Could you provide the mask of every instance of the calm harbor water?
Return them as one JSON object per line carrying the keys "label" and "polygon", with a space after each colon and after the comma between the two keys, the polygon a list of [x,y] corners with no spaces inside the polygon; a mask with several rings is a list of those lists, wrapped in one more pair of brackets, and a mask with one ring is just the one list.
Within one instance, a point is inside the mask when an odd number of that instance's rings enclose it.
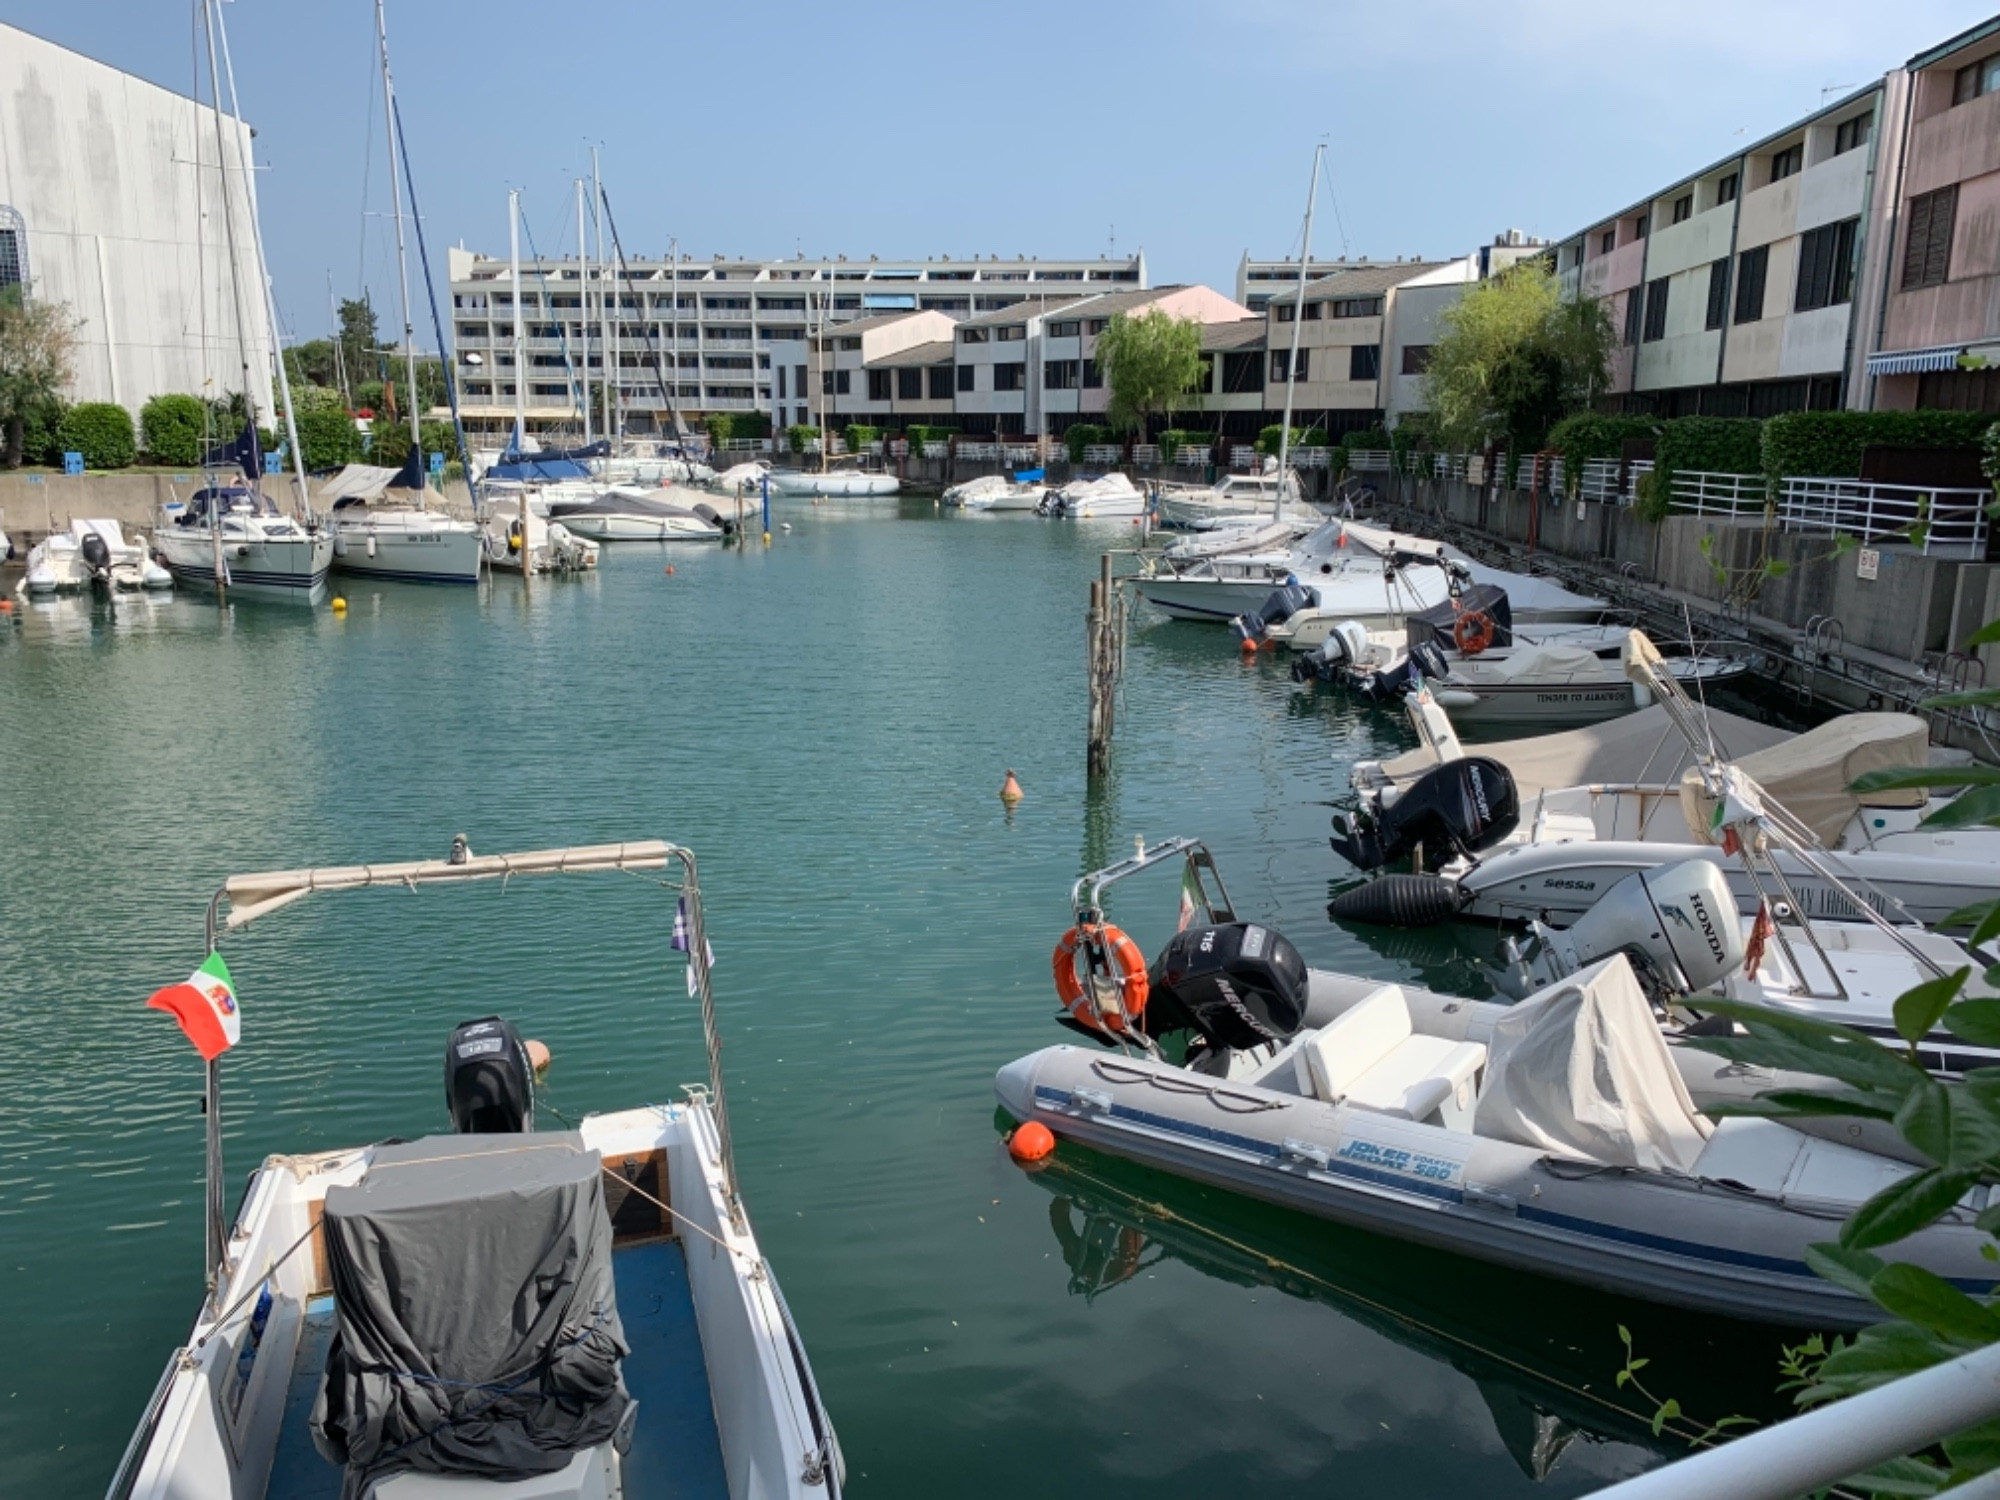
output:
{"label": "calm harbor water", "polygon": [[[1240,911],[1281,927],[1314,963],[1399,979],[1477,987],[1491,933],[1365,935],[1329,924],[1326,810],[1353,760],[1404,747],[1403,725],[1294,686],[1281,660],[1244,664],[1217,630],[1140,617],[1111,777],[1085,788],[1081,619],[1087,581],[1120,529],[946,514],[913,500],[896,507],[796,507],[771,549],[610,548],[596,578],[456,591],[348,582],[349,614],[178,599],[31,605],[0,625],[0,1041],[11,1066],[0,1108],[0,1449],[6,1494],[99,1493],[199,1297],[199,1059],[145,997],[200,961],[203,903],[231,872],[442,855],[460,830],[480,852],[661,836],[700,856],[740,1167],[753,1217],[804,1333],[860,1495],[1345,1493],[1381,1496],[1578,1494],[1659,1461],[1644,1402],[1614,1387],[1622,1322],[1652,1361],[1646,1380],[1700,1417],[1772,1413],[1779,1334],[1619,1301],[1376,1239],[1065,1148],[1051,1171],[1024,1176],[999,1146],[991,1081],[1000,1063],[1058,1038],[1048,962],[1077,874],[1175,832],[1209,840]],[[452,1023],[499,1011],[554,1050],[545,1104],[564,1117],[661,1098],[702,1074],[698,1026],[666,942],[672,900],[647,880],[610,877],[308,900],[224,942],[246,1017],[223,1079],[231,1181],[266,1155],[444,1130],[440,1050]],[[1171,927],[1176,884],[1165,874],[1121,888],[1113,912],[1152,952]],[[1028,796],[1010,815],[994,795],[1010,765]]]}

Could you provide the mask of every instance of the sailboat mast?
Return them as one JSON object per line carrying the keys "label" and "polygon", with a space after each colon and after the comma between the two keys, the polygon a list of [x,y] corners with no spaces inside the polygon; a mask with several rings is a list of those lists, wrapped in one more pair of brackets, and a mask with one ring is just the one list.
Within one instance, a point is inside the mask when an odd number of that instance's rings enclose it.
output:
{"label": "sailboat mast", "polygon": [[513,306],[511,356],[514,368],[515,424],[514,448],[517,459],[525,450],[525,369],[526,361],[522,304],[519,231],[520,222],[518,189],[509,191],[510,237],[510,262]]}
{"label": "sailboat mast", "polygon": [[[267,319],[288,444],[292,456],[297,495],[295,511],[302,521],[310,516],[309,488],[297,428],[288,370],[279,341],[279,326],[272,280],[267,269],[261,235],[261,222],[250,193],[249,162],[245,162],[244,198],[249,220],[254,267]],[[219,8],[216,12],[216,29],[219,37],[225,77],[229,91],[231,112],[240,146],[247,133],[242,119],[225,24]]]}
{"label": "sailboat mast", "polygon": [[588,447],[592,441],[592,404],[588,383],[590,333],[590,259],[586,236],[585,185],[579,177],[575,183],[580,275],[580,373],[578,390],[582,412],[584,445]]}
{"label": "sailboat mast", "polygon": [[239,373],[246,410],[254,423],[255,411],[250,402],[250,360],[248,344],[248,320],[243,300],[234,218],[230,205],[230,178],[221,104],[221,75],[217,59],[213,0],[203,0],[204,18],[218,154],[218,169],[222,198],[222,207],[229,257],[239,359]]}
{"label": "sailboat mast", "polygon": [[[614,439],[614,411],[617,350],[614,341],[612,314],[604,281],[609,267],[605,243],[604,209],[598,148],[594,145],[591,149],[593,202],[597,220],[597,246],[600,282],[598,298],[601,328],[600,343],[604,371],[601,386],[603,393],[603,434],[608,439]],[[622,411],[617,416],[622,426]]]}
{"label": "sailboat mast", "polygon": [[412,450],[421,452],[420,409],[416,376],[417,369],[405,238],[400,171],[396,148],[396,120],[386,30],[384,0],[376,0],[376,9],[388,153],[391,181],[407,376],[406,399],[409,408]]}
{"label": "sailboat mast", "polygon": [[1323,142],[1316,146],[1304,228],[1297,304],[1294,310],[1292,342],[1287,369],[1287,382],[1281,429],[1278,481],[1274,501],[1273,520],[1281,518],[1289,467],[1290,430],[1293,414],[1301,333],[1305,316],[1305,290],[1309,279],[1310,251],[1317,185],[1325,146]]}

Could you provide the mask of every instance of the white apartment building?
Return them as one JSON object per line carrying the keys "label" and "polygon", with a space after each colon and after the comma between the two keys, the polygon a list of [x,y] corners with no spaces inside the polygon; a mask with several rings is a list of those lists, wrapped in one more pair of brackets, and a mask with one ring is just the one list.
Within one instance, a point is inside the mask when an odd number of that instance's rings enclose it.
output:
{"label": "white apartment building", "polygon": [[[523,261],[520,292],[528,370],[512,369],[514,292],[508,260],[455,249],[450,253],[454,356],[469,426],[486,433],[505,433],[513,423],[517,384],[525,398],[531,431],[580,422],[579,381],[592,388],[612,369],[628,431],[656,431],[667,419],[658,374],[665,372],[675,405],[687,416],[736,411],[767,413],[776,428],[819,421],[810,373],[810,346],[823,329],[888,314],[930,312],[958,321],[1046,295],[1079,295],[1096,288],[1147,286],[1144,253],[1113,259],[835,260],[634,259],[613,280],[593,264],[587,282],[576,259]],[[608,303],[610,338],[603,333]]]}
{"label": "white apartment building", "polygon": [[[257,205],[249,129],[224,118],[194,100],[7,25],[0,25],[0,95],[7,103],[0,139],[0,286],[24,286],[33,300],[67,304],[79,323],[72,401],[114,401],[135,413],[158,393],[228,395],[245,385],[238,321],[247,334],[248,400],[268,423],[272,410],[272,341],[261,277],[245,244]],[[233,279],[223,217],[226,189],[242,264]]]}

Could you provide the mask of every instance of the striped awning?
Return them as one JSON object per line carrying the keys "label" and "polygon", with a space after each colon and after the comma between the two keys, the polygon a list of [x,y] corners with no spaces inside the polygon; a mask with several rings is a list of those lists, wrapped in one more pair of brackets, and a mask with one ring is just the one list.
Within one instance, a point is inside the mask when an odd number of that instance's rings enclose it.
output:
{"label": "striped awning", "polygon": [[1955,369],[1964,349],[1963,344],[1878,353],[1867,359],[1867,373],[1874,376],[1930,372]]}

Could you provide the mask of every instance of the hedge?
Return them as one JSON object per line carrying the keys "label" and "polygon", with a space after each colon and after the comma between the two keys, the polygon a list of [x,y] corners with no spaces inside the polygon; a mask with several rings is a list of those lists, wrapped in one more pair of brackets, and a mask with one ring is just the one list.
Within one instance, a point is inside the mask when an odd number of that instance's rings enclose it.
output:
{"label": "hedge", "polygon": [[1607,416],[1595,413],[1578,413],[1559,421],[1550,431],[1546,445],[1563,459],[1566,472],[1580,476],[1582,464],[1595,459],[1615,459],[1620,457],[1623,442],[1632,439],[1655,437],[1663,424],[1659,418]]}
{"label": "hedge", "polygon": [[1157,441],[1163,461],[1172,462],[1179,449],[1184,446],[1213,448],[1216,436],[1215,432],[1186,429],[1165,429],[1159,435]]}
{"label": "hedge", "polygon": [[1762,421],[1752,418],[1684,417],[1663,423],[1656,450],[1656,468],[1672,473],[1680,471],[1745,474],[1762,472]]}
{"label": "hedge", "polygon": [[116,469],[130,466],[136,457],[137,447],[133,423],[129,412],[122,406],[112,403],[80,403],[64,412],[56,428],[57,462],[66,452],[80,452],[88,469]]}
{"label": "hedge", "polygon": [[1072,464],[1080,464],[1085,461],[1084,450],[1089,446],[1109,444],[1118,440],[1109,428],[1091,423],[1078,423],[1070,426],[1063,435]]}
{"label": "hedge", "polygon": [[144,451],[155,464],[191,467],[200,465],[207,413],[202,401],[195,396],[183,394],[164,394],[147,401],[141,410],[141,432]]}
{"label": "hedge", "polygon": [[923,444],[933,442],[947,442],[959,433],[956,427],[927,424],[912,424],[905,429],[904,436],[914,453],[921,454]]}
{"label": "hedge", "polygon": [[1990,414],[1940,411],[1886,412],[1825,411],[1792,413],[1769,419],[1763,426],[1762,469],[1772,480],[1788,476],[1853,478],[1859,475],[1863,448],[1873,445],[1926,448],[1979,446],[1993,420]]}
{"label": "hedge", "polygon": [[871,443],[878,441],[882,435],[879,427],[866,424],[850,423],[845,430],[844,436],[850,453],[860,453]]}
{"label": "hedge", "polygon": [[811,444],[819,439],[819,428],[804,424],[793,424],[786,429],[787,446],[793,454],[804,454],[808,452]]}
{"label": "hedge", "polygon": [[[1393,451],[1393,439],[1386,429],[1377,427],[1364,430],[1351,431],[1342,436],[1340,445],[1346,452],[1365,451]],[[1313,446],[1310,440],[1313,435],[1309,433],[1303,446]]]}
{"label": "hedge", "polygon": [[[335,468],[361,460],[363,439],[355,423],[344,410],[311,409],[303,408],[295,416],[304,465],[308,470],[317,471]],[[452,454],[456,446],[455,441],[441,451]]]}
{"label": "hedge", "polygon": [[22,462],[34,466],[60,466],[63,456],[57,440],[57,432],[67,407],[58,399],[32,404],[23,411],[23,437]]}
{"label": "hedge", "polygon": [[[387,467],[399,467],[407,460],[410,444],[410,432],[406,422],[379,419],[373,423],[369,458],[372,463]],[[420,425],[420,438],[428,467],[428,453],[441,453],[449,460],[457,457],[458,447],[455,430],[450,422],[441,420],[423,420]],[[332,465],[314,461],[312,445],[307,442],[302,421],[301,426],[301,445],[306,451],[307,468],[311,469],[328,467]],[[334,430],[329,422],[325,433],[330,437]],[[350,461],[338,458],[334,463]],[[319,414],[312,414],[315,420],[319,420]]]}
{"label": "hedge", "polygon": [[1982,441],[1983,454],[1982,467],[1984,474],[2000,489],[2000,421],[1996,421],[1986,429]]}
{"label": "hedge", "polygon": [[712,445],[719,450],[726,441],[760,439],[770,437],[770,420],[767,413],[748,412],[744,413],[710,414],[705,419],[706,431]]}

